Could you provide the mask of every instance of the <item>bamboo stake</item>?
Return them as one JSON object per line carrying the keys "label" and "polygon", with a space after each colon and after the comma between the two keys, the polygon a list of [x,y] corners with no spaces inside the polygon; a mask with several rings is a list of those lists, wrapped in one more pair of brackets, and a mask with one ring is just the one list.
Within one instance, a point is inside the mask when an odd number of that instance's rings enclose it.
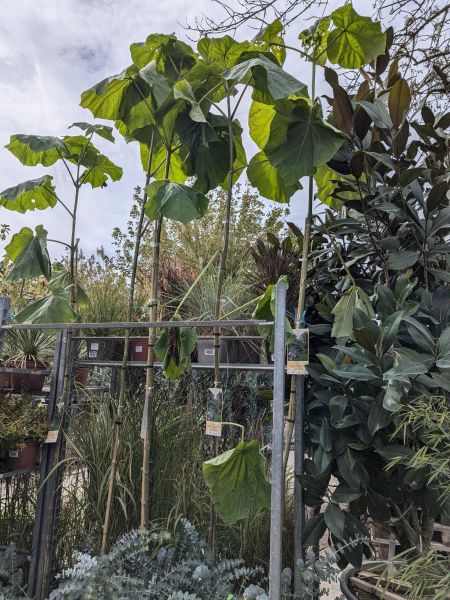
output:
{"label": "bamboo stake", "polygon": [[[146,389],[142,430],[143,438],[143,461],[141,495],[141,511],[140,526],[142,530],[148,527],[150,519],[150,505],[149,501],[150,487],[151,436],[152,420],[152,399],[154,387],[154,371],[155,355],[154,348],[156,341],[156,329],[150,328],[148,336],[148,347],[146,371]],[[154,243],[152,261],[152,283],[150,303],[150,321],[157,321],[158,317],[158,295],[159,287],[160,247],[163,218],[161,215],[155,223],[154,232]],[[167,149],[165,171],[164,179],[168,179],[169,175],[171,155],[171,145]]]}
{"label": "bamboo stake", "polygon": [[[120,385],[118,405],[115,421],[115,427],[107,501],[102,534],[101,554],[105,553],[107,549],[108,539],[111,520],[114,496],[115,481],[120,451],[121,436],[125,405],[124,399],[125,393],[125,375],[127,364],[130,341],[130,329],[127,328],[125,334],[124,350],[120,375]],[[127,314],[127,321],[131,321],[133,308],[137,267],[145,210],[147,195],[146,188],[144,192],[136,234],[130,284]],[[150,181],[154,146],[154,128],[152,132],[148,163],[145,183],[145,189]]]}

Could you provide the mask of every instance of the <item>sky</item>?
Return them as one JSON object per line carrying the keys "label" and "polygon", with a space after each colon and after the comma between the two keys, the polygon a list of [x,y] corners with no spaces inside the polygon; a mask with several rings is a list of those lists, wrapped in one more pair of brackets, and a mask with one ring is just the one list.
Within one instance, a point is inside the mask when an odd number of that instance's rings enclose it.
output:
{"label": "sky", "polygon": [[[3,147],[9,142],[10,135],[18,133],[61,136],[75,133],[75,129],[67,130],[68,126],[77,121],[94,122],[91,113],[79,106],[81,92],[108,76],[121,72],[130,62],[129,47],[131,43],[145,40],[150,33],[175,33],[182,39],[189,41],[184,25],[203,13],[213,16],[221,14],[219,8],[209,0],[64,0],[16,0],[2,3],[0,30],[0,191],[27,180],[49,173],[53,175],[56,188],[61,197],[71,200],[74,189],[62,164],[51,167],[25,167]],[[114,145],[97,137],[96,145],[124,170],[123,178],[104,189],[91,190],[90,186],[84,186],[80,203],[78,226],[81,247],[86,255],[93,253],[100,245],[110,249],[112,229],[116,226],[125,228],[135,186],[144,183],[137,144],[127,144],[117,135]],[[25,226],[45,225],[50,238],[69,240],[70,218],[60,205],[51,210],[29,212],[21,215],[0,207],[0,222],[9,224],[13,233]],[[300,193],[291,200],[292,219],[300,225],[304,222],[304,199]],[[287,70],[307,83],[307,68],[299,63],[287,65]],[[371,6],[368,0],[354,2],[355,9],[362,14],[371,14]],[[245,140],[248,158],[257,152],[248,136]],[[255,33],[241,29],[235,38],[252,37]],[[244,122],[247,105],[243,103],[237,116]],[[49,247],[53,258],[59,257],[61,246]],[[295,28],[296,33],[303,28],[300,23]],[[334,8],[339,3],[332,1],[329,7]]]}

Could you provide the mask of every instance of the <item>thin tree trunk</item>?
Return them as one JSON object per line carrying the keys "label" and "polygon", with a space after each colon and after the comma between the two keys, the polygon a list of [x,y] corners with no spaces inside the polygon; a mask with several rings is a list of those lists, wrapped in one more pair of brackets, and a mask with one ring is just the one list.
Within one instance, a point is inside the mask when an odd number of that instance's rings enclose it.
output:
{"label": "thin tree trunk", "polygon": [[[125,403],[124,399],[125,393],[125,378],[128,356],[130,341],[130,329],[126,329],[123,357],[121,367],[119,397],[116,417],[115,420],[115,430],[109,480],[108,495],[103,527],[102,537],[101,554],[105,553],[107,549],[110,524],[111,522],[117,466],[120,455],[121,434],[124,416]],[[145,214],[145,206],[147,198],[147,193],[145,189],[150,182],[154,143],[154,129],[151,140],[144,192],[136,233],[133,259],[130,282],[129,297],[127,313],[127,321],[131,322],[133,309],[137,267],[142,232],[142,228]]]}
{"label": "thin tree trunk", "polygon": [[[215,320],[220,320],[222,313],[222,297],[229,243],[231,210],[233,189],[234,166],[234,145],[230,97],[228,93],[227,99],[228,134],[229,136],[229,162],[228,185],[225,214],[225,219],[223,228],[222,247],[220,259],[215,306]],[[220,327],[214,328],[214,387],[221,388],[221,382],[219,361],[220,357]],[[213,504],[210,501],[210,512],[208,536],[208,545],[213,556],[215,558],[216,548],[216,516]],[[214,438],[213,443],[213,454],[217,457],[219,450],[219,438]]]}
{"label": "thin tree trunk", "polygon": [[[155,328],[150,328],[148,338],[148,347],[146,377],[146,386],[144,410],[143,425],[143,461],[142,476],[141,499],[141,513],[140,526],[142,530],[148,527],[150,519],[150,473],[151,451],[152,405],[154,386],[154,368],[155,356],[154,349],[157,333]],[[149,321],[157,321],[158,317],[158,300],[160,256],[160,245],[163,219],[161,215],[155,223],[154,236],[154,243],[152,261],[152,279]],[[167,148],[165,179],[168,179],[170,166],[171,154],[171,149]]]}
{"label": "thin tree trunk", "polygon": [[[295,327],[299,328],[302,323],[305,304],[308,262],[311,234],[314,191],[314,178],[310,175],[308,183],[308,207],[303,240],[302,261],[297,310],[295,322]],[[286,472],[294,426],[296,401],[295,402],[298,376],[293,376],[291,380],[291,384],[288,413],[283,465],[285,475]],[[311,94],[313,102],[315,98],[315,63],[313,60],[312,65],[312,79]]]}

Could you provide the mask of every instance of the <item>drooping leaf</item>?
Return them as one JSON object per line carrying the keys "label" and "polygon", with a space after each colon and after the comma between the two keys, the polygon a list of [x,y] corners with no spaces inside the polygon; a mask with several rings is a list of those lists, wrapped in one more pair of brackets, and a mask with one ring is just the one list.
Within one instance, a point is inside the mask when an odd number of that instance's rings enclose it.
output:
{"label": "drooping leaf", "polygon": [[300,184],[287,185],[275,167],[271,165],[265,153],[261,151],[252,158],[247,169],[247,176],[251,185],[258,189],[259,193],[264,197],[275,201],[284,203],[288,202],[292,195],[301,188]]}
{"label": "drooping leaf", "polygon": [[5,248],[7,257],[13,261],[13,266],[6,277],[6,281],[15,281],[22,280],[43,275],[46,279],[50,279],[51,269],[51,263],[47,248],[47,232],[41,224],[35,227],[35,236],[30,228],[22,228],[18,233],[14,234],[10,242]]}
{"label": "drooping leaf", "polygon": [[[273,322],[275,318],[275,301],[276,285],[270,284],[259,300],[251,317],[257,320],[265,320],[271,322]],[[274,325],[262,325],[258,327],[258,331],[269,345],[269,351],[274,353],[275,329]],[[286,317],[286,344],[289,344],[294,338],[289,320]],[[287,276],[281,276],[277,283],[281,281],[287,282]]]}
{"label": "drooping leaf", "polygon": [[58,288],[43,298],[32,303],[16,314],[15,319],[17,323],[70,323],[76,321],[76,316],[71,307],[70,292],[66,289],[62,288]]}
{"label": "drooping leaf", "polygon": [[195,97],[194,92],[191,85],[186,79],[179,81],[174,85],[174,97],[177,99],[182,99],[187,101],[191,106],[189,113],[190,118],[194,121],[206,123],[207,119],[200,105],[197,101]]}
{"label": "drooping leaf", "polygon": [[326,524],[324,519],[324,515],[325,514],[321,513],[313,516],[308,519],[304,528],[302,537],[304,546],[307,547],[314,546],[319,543],[326,530]]}
{"label": "drooping leaf", "polygon": [[400,77],[395,83],[390,91],[388,101],[389,113],[393,124],[395,128],[399,128],[403,121],[411,102],[411,94],[409,86],[406,80]]}
{"label": "drooping leaf", "polygon": [[336,210],[340,210],[343,206],[345,200],[351,201],[359,198],[358,192],[349,190],[343,191],[339,193],[339,197],[334,196],[338,188],[340,183],[345,183],[346,179],[325,164],[317,166],[314,178],[317,188],[316,197],[325,204]]}
{"label": "drooping leaf", "polygon": [[192,328],[165,328],[161,334],[154,348],[156,356],[163,362],[162,368],[165,375],[171,379],[178,379],[190,371],[191,367],[191,355],[196,346],[197,340],[197,334]]}
{"label": "drooping leaf", "polygon": [[226,81],[232,81],[237,83],[248,82],[257,90],[265,94],[269,94],[271,101],[279,100],[287,97],[293,94],[300,94],[307,97],[307,86],[286,72],[277,64],[260,52],[259,56],[252,58],[238,64],[225,72],[223,76]]}
{"label": "drooping leaf", "polygon": [[391,252],[388,257],[387,264],[388,268],[394,270],[404,270],[414,265],[418,261],[419,257],[419,252],[411,250],[401,250],[403,251]]}
{"label": "drooping leaf", "polygon": [[347,4],[335,10],[331,15],[331,20],[335,28],[330,33],[327,40],[327,54],[330,61],[334,64],[338,64],[343,68],[357,69],[364,65],[369,63],[385,52],[386,42],[386,36],[381,30],[381,25],[368,17],[358,15],[351,4]]}
{"label": "drooping leaf", "polygon": [[18,134],[11,136],[9,144],[6,147],[11,153],[19,159],[21,163],[27,166],[35,166],[40,163],[44,166],[51,166],[58,160],[68,152],[63,141],[59,137]]}
{"label": "drooping leaf", "polygon": [[76,127],[84,131],[86,136],[89,136],[93,134],[96,134],[105,139],[109,141],[114,143],[115,139],[113,135],[113,128],[102,124],[92,124],[84,122],[76,122],[69,126],[69,128]]}
{"label": "drooping leaf", "polygon": [[24,213],[28,210],[43,210],[50,207],[52,208],[57,204],[57,199],[52,181],[53,179],[49,174],[34,180],[29,180],[0,192],[0,206],[19,213]]}
{"label": "drooping leaf", "polygon": [[191,221],[204,215],[208,206],[208,198],[203,194],[194,188],[188,186],[167,181],[153,181],[146,189],[148,197],[145,209],[147,216],[151,219],[157,219],[161,216],[186,224]]}
{"label": "drooping leaf", "polygon": [[247,517],[258,509],[270,506],[270,486],[267,480],[265,462],[260,450],[258,440],[253,440],[247,443],[241,442],[234,448],[218,456],[207,461],[203,465],[203,474],[211,495],[211,500],[216,510],[227,524],[232,524]]}
{"label": "drooping leaf", "polygon": [[250,49],[250,43],[246,41],[244,42],[238,42],[228,35],[216,38],[208,37],[201,38],[197,45],[197,50],[202,58],[209,63],[216,63],[220,65],[221,71],[228,69],[236,65],[242,53]]}
{"label": "drooping leaf", "polygon": [[363,100],[359,101],[358,103],[364,110],[372,120],[374,122],[375,126],[383,129],[390,128],[394,125],[393,124],[385,104],[381,99],[377,98],[374,102]]}
{"label": "drooping leaf", "polygon": [[373,316],[374,312],[367,294],[361,288],[353,287],[347,290],[341,297],[337,304],[333,308],[332,313],[335,317],[331,336],[337,338],[345,338],[354,339],[353,326],[353,322],[355,310],[358,309],[368,316]]}
{"label": "drooping leaf", "polygon": [[335,502],[330,502],[327,506],[324,512],[324,519],[326,524],[328,528],[338,539],[342,540],[344,539],[344,535],[345,515],[341,508]]}

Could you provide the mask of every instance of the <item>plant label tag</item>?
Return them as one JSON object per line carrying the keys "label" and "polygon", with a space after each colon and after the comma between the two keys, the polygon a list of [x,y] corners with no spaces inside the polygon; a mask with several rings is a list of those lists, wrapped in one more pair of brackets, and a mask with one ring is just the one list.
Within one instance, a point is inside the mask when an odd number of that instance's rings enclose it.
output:
{"label": "plant label tag", "polygon": [[223,392],[221,388],[209,388],[208,390],[210,394],[208,399],[206,421],[206,435],[217,437],[221,437],[222,433],[222,404]]}
{"label": "plant label tag", "polygon": [[205,351],[204,352],[205,356],[214,356],[214,348],[207,348],[203,350]]}
{"label": "plant label tag", "polygon": [[59,430],[49,430],[46,438],[44,442],[44,443],[48,444],[52,443],[56,443],[58,439],[59,434]]}
{"label": "plant label tag", "polygon": [[295,338],[288,346],[287,353],[287,374],[294,375],[305,375],[307,374],[305,366],[309,364],[309,329],[294,329],[292,332]]}
{"label": "plant label tag", "polygon": [[98,351],[99,347],[99,343],[91,343],[90,345],[90,349],[93,350]]}
{"label": "plant label tag", "polygon": [[138,345],[140,346],[135,346],[135,351],[140,353],[141,351],[142,353],[142,348],[143,350],[142,346]]}
{"label": "plant label tag", "polygon": [[97,356],[97,352],[95,351],[89,351],[88,356],[89,354],[89,358],[96,358]]}
{"label": "plant label tag", "polygon": [[18,458],[19,454],[19,451],[17,450],[10,450],[8,453],[8,457],[11,458]]}

